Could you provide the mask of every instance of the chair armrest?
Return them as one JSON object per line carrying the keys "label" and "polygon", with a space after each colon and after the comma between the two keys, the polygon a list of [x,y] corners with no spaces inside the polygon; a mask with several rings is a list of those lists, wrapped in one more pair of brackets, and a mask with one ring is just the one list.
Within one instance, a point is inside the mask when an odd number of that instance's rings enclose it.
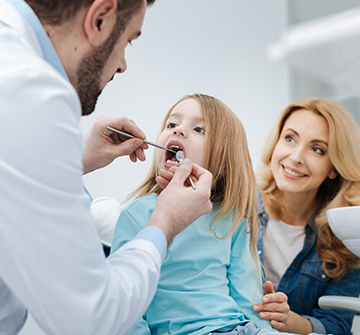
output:
{"label": "chair armrest", "polygon": [[360,315],[360,298],[351,297],[343,296],[323,296],[319,298],[318,303],[321,308],[326,309],[332,309],[345,310],[353,312]]}

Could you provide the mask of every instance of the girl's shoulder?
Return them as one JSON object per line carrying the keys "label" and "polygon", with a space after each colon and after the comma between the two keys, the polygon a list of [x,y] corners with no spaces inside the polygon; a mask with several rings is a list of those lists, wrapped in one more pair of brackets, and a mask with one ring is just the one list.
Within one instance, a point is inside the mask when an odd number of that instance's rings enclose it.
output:
{"label": "girl's shoulder", "polygon": [[139,216],[144,217],[144,216],[148,216],[150,217],[152,212],[154,208],[158,197],[154,192],[150,194],[140,198],[136,199],[127,205],[122,211],[126,212],[131,215],[135,218]]}

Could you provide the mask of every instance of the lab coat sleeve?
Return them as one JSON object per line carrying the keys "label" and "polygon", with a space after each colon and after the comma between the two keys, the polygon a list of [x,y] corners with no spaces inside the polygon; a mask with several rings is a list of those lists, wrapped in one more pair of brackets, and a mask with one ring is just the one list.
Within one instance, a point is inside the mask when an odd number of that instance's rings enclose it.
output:
{"label": "lab coat sleeve", "polygon": [[[260,269],[260,265],[257,265],[250,252],[250,234],[245,231],[245,223],[244,219],[239,227],[232,237],[232,242],[230,263],[228,270],[229,289],[231,297],[235,300],[238,305],[240,310],[248,320],[252,320],[259,328],[264,328],[276,332],[276,330],[270,326],[269,321],[260,319],[257,313],[252,310],[252,305],[261,302],[262,294],[262,279]],[[257,264],[260,264],[259,259]]]}
{"label": "lab coat sleeve", "polygon": [[80,106],[75,90],[47,64],[32,64],[41,61],[24,54],[25,63],[13,66],[11,58],[1,69],[0,84],[0,195],[0,280],[30,311],[42,329],[49,334],[125,334],[146,310],[156,291],[161,264],[161,258],[157,249],[151,242],[137,239],[126,244],[106,260],[103,253],[97,232],[89,212],[90,199],[84,191],[82,183],[82,135],[79,128]]}

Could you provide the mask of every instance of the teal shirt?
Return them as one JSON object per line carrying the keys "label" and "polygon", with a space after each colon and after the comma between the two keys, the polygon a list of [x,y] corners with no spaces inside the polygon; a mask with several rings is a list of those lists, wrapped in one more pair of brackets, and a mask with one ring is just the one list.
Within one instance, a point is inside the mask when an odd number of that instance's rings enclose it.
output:
{"label": "teal shirt", "polygon": [[[250,236],[245,230],[245,221],[243,220],[237,231],[229,239],[218,239],[210,229],[210,223],[219,208],[215,205],[210,213],[201,217],[174,238],[169,248],[161,270],[161,275],[157,291],[151,304],[143,317],[128,334],[202,334],[216,330],[229,330],[250,320],[254,321],[258,327],[273,330],[268,321],[258,319],[258,313],[252,312],[252,304],[261,302],[262,292],[261,272],[257,268],[249,250]],[[115,230],[112,245],[112,253],[130,240],[146,225],[154,208],[157,198],[154,193],[133,202],[122,211],[118,220]],[[231,214],[228,218],[217,223],[216,234],[220,237],[226,233],[231,224],[233,218]]]}

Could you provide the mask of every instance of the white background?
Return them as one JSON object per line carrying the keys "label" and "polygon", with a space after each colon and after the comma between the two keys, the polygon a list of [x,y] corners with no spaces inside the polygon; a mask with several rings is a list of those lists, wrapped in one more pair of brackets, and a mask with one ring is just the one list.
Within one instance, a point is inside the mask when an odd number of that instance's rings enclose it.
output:
{"label": "white background", "polygon": [[[126,116],[133,119],[143,130],[149,140],[156,141],[163,118],[172,105],[185,95],[193,93],[203,93],[215,96],[229,106],[241,119],[247,131],[249,145],[254,164],[258,159],[262,143],[275,117],[289,102],[288,71],[284,65],[272,64],[267,60],[266,49],[269,43],[276,41],[286,25],[285,0],[260,1],[218,0],[158,0],[147,12],[144,23],[142,36],[127,49],[128,70],[122,75],[117,75],[114,81],[108,85],[98,102],[96,110],[92,116],[83,118],[82,127],[85,133],[97,116]],[[93,197],[110,196],[122,201],[144,179],[152,159],[153,148],[147,151],[148,160],[144,163],[133,164],[127,157],[120,158],[110,166],[85,176],[84,183]]]}

